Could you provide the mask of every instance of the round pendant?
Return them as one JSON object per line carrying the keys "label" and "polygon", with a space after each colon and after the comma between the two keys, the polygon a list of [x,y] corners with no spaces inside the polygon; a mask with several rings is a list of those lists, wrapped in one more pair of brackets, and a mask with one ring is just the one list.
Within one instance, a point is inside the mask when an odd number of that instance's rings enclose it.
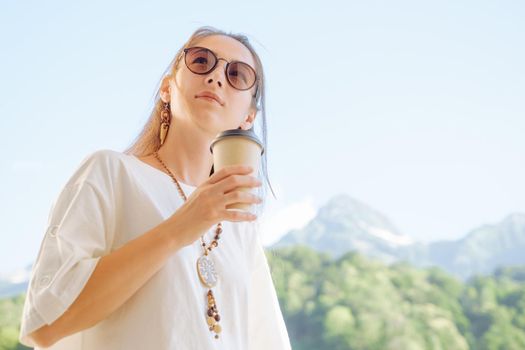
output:
{"label": "round pendant", "polygon": [[209,288],[211,288],[215,286],[218,280],[218,275],[213,261],[208,255],[202,255],[197,261],[197,269],[200,279],[203,284]]}

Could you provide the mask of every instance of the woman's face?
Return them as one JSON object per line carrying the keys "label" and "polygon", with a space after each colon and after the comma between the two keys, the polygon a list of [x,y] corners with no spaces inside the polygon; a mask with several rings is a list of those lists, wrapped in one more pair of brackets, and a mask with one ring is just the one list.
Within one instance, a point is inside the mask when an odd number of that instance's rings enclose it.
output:
{"label": "woman's face", "polygon": [[[170,76],[166,78],[161,91],[161,97],[165,102],[170,101],[171,112],[174,119],[182,119],[186,122],[192,123],[214,136],[219,132],[228,129],[236,129],[240,126],[244,129],[249,129],[252,125],[257,111],[252,107],[252,96],[255,92],[256,84],[248,90],[242,91],[236,89],[229,84],[226,78],[225,68],[227,63],[223,60],[218,60],[216,67],[210,72],[204,75],[199,75],[190,71],[184,62],[184,56],[182,56],[175,77]],[[220,35],[213,35],[199,39],[193,46],[206,47],[216,54],[218,58],[225,58],[228,62],[233,60],[245,62],[255,69],[255,63],[250,51],[241,43],[231,37]],[[197,96],[206,91],[216,94],[223,103],[219,103],[212,99]]]}

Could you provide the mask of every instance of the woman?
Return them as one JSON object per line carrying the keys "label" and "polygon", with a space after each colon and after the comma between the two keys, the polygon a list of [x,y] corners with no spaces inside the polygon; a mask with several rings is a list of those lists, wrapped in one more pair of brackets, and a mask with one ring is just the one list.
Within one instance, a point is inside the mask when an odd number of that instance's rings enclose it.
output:
{"label": "woman", "polygon": [[[238,202],[260,205],[262,197],[253,193],[238,191],[238,186],[259,189],[261,182],[251,174],[258,170],[239,166],[230,166],[214,173],[209,145],[220,131],[239,128],[247,130],[253,127],[258,112],[262,113],[265,142],[264,87],[262,64],[245,36],[225,33],[209,27],[198,28],[176,55],[160,85],[150,119],[133,145],[123,153],[110,150],[99,150],[86,157],[61,191],[51,210],[47,230],[34,266],[23,312],[20,340],[24,345],[56,349],[290,349],[290,344],[265,255],[258,235],[256,215],[225,210],[227,204]],[[201,256],[211,257],[215,264],[215,271],[200,259],[201,273],[197,273],[197,261]],[[210,276],[219,278],[215,285],[206,285]]]}

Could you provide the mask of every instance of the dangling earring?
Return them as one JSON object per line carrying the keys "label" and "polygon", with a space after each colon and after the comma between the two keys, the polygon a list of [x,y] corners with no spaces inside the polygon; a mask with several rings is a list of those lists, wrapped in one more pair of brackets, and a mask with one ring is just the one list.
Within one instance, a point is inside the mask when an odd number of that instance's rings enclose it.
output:
{"label": "dangling earring", "polygon": [[161,112],[161,119],[160,138],[160,142],[161,146],[163,144],[167,134],[169,126],[170,126],[171,118],[170,112],[169,103],[165,102],[164,105],[163,109]]}

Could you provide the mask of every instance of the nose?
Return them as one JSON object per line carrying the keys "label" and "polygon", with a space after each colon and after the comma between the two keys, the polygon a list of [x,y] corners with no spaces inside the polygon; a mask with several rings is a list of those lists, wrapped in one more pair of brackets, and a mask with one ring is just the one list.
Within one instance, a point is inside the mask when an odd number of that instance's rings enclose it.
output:
{"label": "nose", "polygon": [[[206,76],[206,82],[209,84],[213,84],[214,81],[216,81],[218,86],[221,88],[225,82],[226,81],[225,72],[227,62],[225,59],[219,58],[217,64],[213,70]],[[225,61],[223,62],[225,63],[221,64],[221,60]]]}

